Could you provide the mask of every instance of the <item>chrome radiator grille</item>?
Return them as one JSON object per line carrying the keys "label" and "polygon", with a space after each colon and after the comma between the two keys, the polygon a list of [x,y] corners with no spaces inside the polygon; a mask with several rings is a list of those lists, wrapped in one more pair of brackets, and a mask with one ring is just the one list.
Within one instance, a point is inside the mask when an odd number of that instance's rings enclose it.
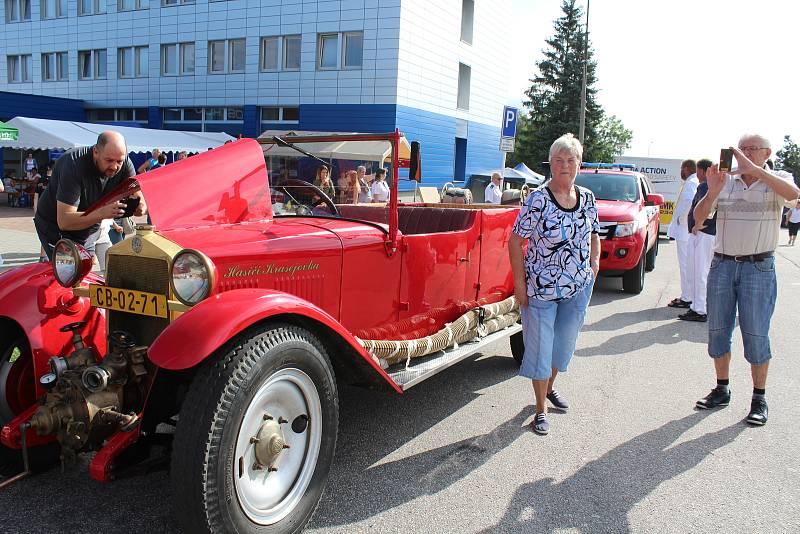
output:
{"label": "chrome radiator grille", "polygon": [[[169,296],[169,270],[167,260],[152,258],[109,254],[107,259],[106,284],[112,287],[129,289],[153,293]],[[169,324],[170,320],[166,319],[108,310],[108,332],[123,330],[130,334],[137,345],[150,345],[155,339]]]}

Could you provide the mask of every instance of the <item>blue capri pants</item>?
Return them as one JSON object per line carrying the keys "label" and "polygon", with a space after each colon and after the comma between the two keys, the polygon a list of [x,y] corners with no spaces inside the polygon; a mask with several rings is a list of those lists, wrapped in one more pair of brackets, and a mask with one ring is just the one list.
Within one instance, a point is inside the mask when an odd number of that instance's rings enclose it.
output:
{"label": "blue capri pants", "polygon": [[551,369],[555,368],[560,372],[566,371],[575,349],[577,337],[583,325],[587,308],[593,291],[593,279],[585,287],[569,299],[558,301],[548,301],[529,298],[529,305],[521,308],[524,344],[524,355],[519,375],[534,380],[548,380],[552,373]]}

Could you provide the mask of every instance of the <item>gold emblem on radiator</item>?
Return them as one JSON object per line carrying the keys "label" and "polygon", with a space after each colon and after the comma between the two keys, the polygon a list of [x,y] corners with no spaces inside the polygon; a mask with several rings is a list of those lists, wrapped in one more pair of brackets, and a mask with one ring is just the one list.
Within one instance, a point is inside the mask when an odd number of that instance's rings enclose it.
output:
{"label": "gold emblem on radiator", "polygon": [[304,264],[280,265],[271,263],[262,265],[257,265],[246,267],[242,267],[238,265],[230,266],[224,274],[223,278],[243,278],[257,276],[281,274],[287,274],[293,276],[299,272],[318,270],[321,267],[312,260]]}

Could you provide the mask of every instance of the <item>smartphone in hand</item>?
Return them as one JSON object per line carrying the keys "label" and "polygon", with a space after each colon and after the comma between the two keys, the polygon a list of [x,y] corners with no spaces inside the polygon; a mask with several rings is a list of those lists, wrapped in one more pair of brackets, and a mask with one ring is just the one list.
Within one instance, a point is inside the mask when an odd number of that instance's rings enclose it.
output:
{"label": "smartphone in hand", "polygon": [[729,148],[724,148],[720,150],[720,155],[719,170],[722,172],[730,172],[732,167],[733,154],[733,150]]}

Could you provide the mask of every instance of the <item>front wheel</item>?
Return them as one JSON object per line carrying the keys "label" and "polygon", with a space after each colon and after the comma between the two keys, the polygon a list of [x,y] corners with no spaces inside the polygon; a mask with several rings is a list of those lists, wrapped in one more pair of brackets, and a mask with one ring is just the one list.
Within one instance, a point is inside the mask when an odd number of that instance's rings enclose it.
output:
{"label": "front wheel", "polygon": [[647,253],[646,258],[645,269],[648,273],[654,270],[656,266],[656,258],[658,254],[659,241],[659,237],[656,236],[654,245]]}
{"label": "front wheel", "polygon": [[219,351],[219,359],[206,363],[195,378],[183,404],[173,447],[171,477],[176,512],[185,532],[292,533],[301,531],[310,519],[322,495],[334,453],[338,426],[338,398],[331,364],[321,343],[308,331],[292,325],[272,325],[250,330]]}
{"label": "front wheel", "polygon": [[639,261],[635,267],[623,274],[623,288],[624,292],[632,294],[638,294],[642,292],[644,286],[645,268],[646,253],[643,251]]}

